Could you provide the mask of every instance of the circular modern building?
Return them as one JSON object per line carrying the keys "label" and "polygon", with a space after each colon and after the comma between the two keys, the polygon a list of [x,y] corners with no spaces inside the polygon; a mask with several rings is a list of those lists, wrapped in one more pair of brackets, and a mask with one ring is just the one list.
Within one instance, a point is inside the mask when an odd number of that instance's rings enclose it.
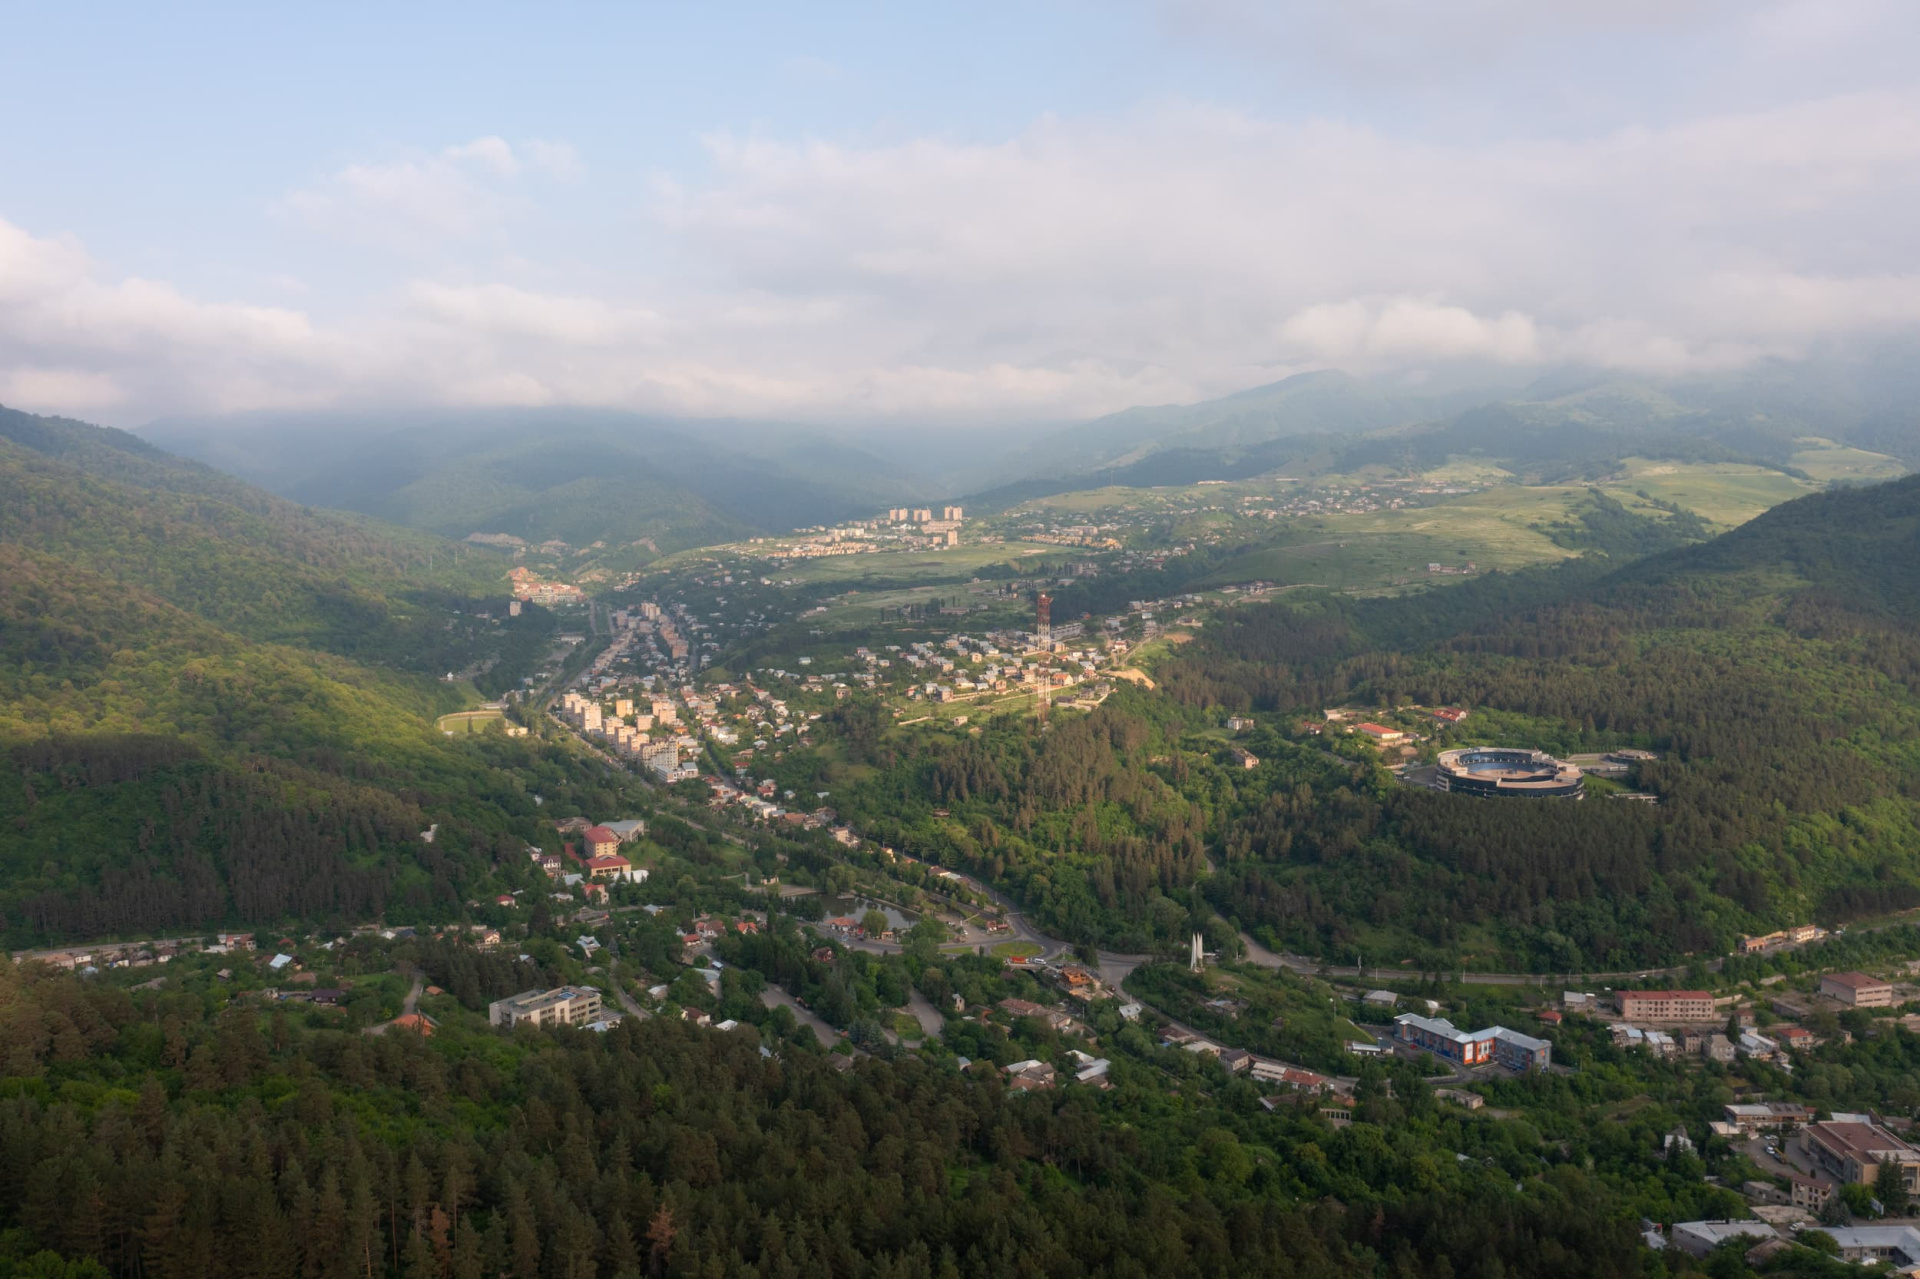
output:
{"label": "circular modern building", "polygon": [[1560,760],[1544,752],[1518,749],[1476,747],[1445,751],[1439,757],[1435,777],[1436,788],[1449,792],[1484,797],[1580,798],[1583,794],[1583,776],[1578,766]]}

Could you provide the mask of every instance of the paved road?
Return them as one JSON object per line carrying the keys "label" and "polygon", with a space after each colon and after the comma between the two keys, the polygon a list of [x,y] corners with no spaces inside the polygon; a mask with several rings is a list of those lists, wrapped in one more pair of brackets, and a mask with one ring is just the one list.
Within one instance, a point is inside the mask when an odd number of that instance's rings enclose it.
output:
{"label": "paved road", "polygon": [[[423,992],[425,983],[424,974],[416,972],[408,992],[403,1001],[401,1017],[410,1016],[416,1012],[418,1001]],[[363,1033],[370,1035],[384,1035],[393,1022],[385,1022],[364,1029]]]}
{"label": "paved road", "polygon": [[944,1029],[944,1017],[917,989],[910,993],[907,1009],[919,1022],[925,1035],[930,1038],[938,1038]]}
{"label": "paved road", "polygon": [[609,967],[609,981],[617,1000],[626,1014],[638,1020],[648,1018],[651,1014],[637,1003],[620,980],[617,965]]}
{"label": "paved road", "polygon": [[[1533,985],[1547,987],[1569,987],[1587,984],[1683,975],[1692,969],[1692,964],[1662,968],[1635,969],[1617,972],[1590,972],[1577,974],[1497,973],[1466,972],[1459,977],[1467,984],[1502,985]],[[1239,936],[1248,949],[1247,961],[1268,968],[1286,968],[1297,973],[1347,979],[1386,980],[1404,980],[1418,974],[1394,968],[1360,968],[1353,966],[1326,965],[1321,961],[1305,956],[1272,952],[1242,931]],[[1717,972],[1723,967],[1724,959],[1705,961],[1706,971]]]}
{"label": "paved road", "polygon": [[823,1047],[831,1048],[839,1039],[838,1032],[819,1015],[801,1005],[782,988],[770,985],[763,989],[760,996],[762,1004],[770,1009],[780,1006],[787,1006],[801,1023],[811,1027]]}

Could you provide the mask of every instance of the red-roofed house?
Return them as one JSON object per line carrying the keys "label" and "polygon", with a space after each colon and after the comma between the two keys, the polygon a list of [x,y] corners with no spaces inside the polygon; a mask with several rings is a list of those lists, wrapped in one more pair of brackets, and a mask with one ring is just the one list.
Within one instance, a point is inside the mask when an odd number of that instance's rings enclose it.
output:
{"label": "red-roofed house", "polygon": [[1402,731],[1370,722],[1364,722],[1356,726],[1355,731],[1379,744],[1391,744],[1401,742],[1407,737]]}
{"label": "red-roofed house", "polygon": [[1445,723],[1456,724],[1467,718],[1469,712],[1462,709],[1443,708],[1433,712],[1433,717]]}
{"label": "red-roofed house", "polygon": [[593,856],[616,853],[621,843],[620,836],[603,825],[595,825],[587,830],[583,836],[589,856]]}
{"label": "red-roofed house", "polygon": [[589,858],[583,863],[590,878],[597,880],[644,880],[645,871],[636,873],[626,857],[613,853],[602,853]]}

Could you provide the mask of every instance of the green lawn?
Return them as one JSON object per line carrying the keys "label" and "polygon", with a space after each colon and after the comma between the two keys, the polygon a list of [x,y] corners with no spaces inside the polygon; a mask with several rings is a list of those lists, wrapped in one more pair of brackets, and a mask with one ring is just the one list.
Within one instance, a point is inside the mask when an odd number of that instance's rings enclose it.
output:
{"label": "green lawn", "polygon": [[1029,958],[1039,955],[1043,949],[1039,944],[1022,941],[1006,941],[995,945],[990,952],[994,957],[1005,959]]}
{"label": "green lawn", "polygon": [[467,733],[483,731],[489,723],[504,719],[503,711],[495,710],[477,710],[449,714],[440,717],[436,722],[436,727],[440,732]]}
{"label": "green lawn", "polygon": [[1688,508],[1715,525],[1728,528],[1742,524],[1775,505],[1817,491],[1819,486],[1764,467],[1739,464],[1682,464],[1628,458],[1624,478],[1602,486],[1609,495],[1630,504],[1634,495],[1643,490],[1654,498]]}
{"label": "green lawn", "polygon": [[1847,447],[1819,437],[1805,437],[1796,441],[1802,447],[1792,455],[1792,465],[1822,482],[1844,481],[1857,482],[1889,480],[1905,474],[1907,467],[1897,459],[1886,455]]}

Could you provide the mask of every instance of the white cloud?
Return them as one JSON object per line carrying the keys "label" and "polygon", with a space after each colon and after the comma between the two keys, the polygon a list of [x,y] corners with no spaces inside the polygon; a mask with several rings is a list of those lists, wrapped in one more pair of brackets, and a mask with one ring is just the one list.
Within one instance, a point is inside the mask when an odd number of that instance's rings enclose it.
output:
{"label": "white cloud", "polygon": [[[951,418],[1080,414],[1226,392],[1303,367],[1418,368],[1455,359],[1521,365],[1575,360],[1652,373],[1726,367],[1833,339],[1920,325],[1920,90],[1888,88],[1550,137],[1433,140],[1329,118],[1269,119],[1204,103],[1163,100],[1114,117],[1043,118],[1000,140],[836,141],[714,134],[704,172],[658,175],[643,216],[621,218],[617,235],[572,236],[588,185],[533,184],[580,172],[570,148],[485,138],[434,153],[346,168],[286,204],[345,234],[466,241],[464,257],[418,255],[342,305],[327,276],[302,263],[326,310],[201,301],[165,283],[118,276],[69,239],[37,237],[0,222],[0,377],[44,406],[126,413],[350,400],[605,404],[699,412]],[[544,218],[540,240],[513,230]]]}
{"label": "white cloud", "polygon": [[125,402],[126,392],[111,374],[81,369],[18,367],[0,372],[0,404],[30,408],[50,408],[67,413],[94,411],[111,408]]}
{"label": "white cloud", "polygon": [[534,139],[517,148],[498,136],[485,136],[429,154],[406,154],[386,161],[349,164],[310,186],[288,193],[277,203],[280,210],[311,229],[346,240],[395,248],[410,248],[435,238],[470,239],[497,232],[512,216],[531,207],[521,181],[529,170],[553,179],[577,179],[585,170],[575,150],[566,143]]}

